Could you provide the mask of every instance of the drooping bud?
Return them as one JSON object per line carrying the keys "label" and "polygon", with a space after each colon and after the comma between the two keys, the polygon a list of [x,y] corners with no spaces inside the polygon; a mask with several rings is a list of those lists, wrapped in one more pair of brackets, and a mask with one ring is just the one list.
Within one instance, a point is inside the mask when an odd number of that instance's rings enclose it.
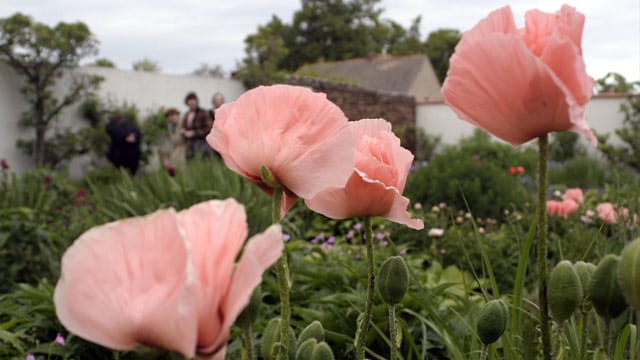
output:
{"label": "drooping bud", "polygon": [[594,264],[581,261],[579,261],[574,264],[574,268],[580,279],[583,291],[583,298],[588,297],[589,293],[589,289],[592,277],[596,267]]}
{"label": "drooping bud", "polygon": [[307,326],[300,334],[297,341],[298,347],[306,341],[313,338],[320,342],[324,341],[324,330],[322,324],[316,320]]}
{"label": "drooping bud", "polygon": [[386,304],[391,305],[395,305],[401,302],[408,288],[408,272],[407,267],[403,258],[399,256],[392,256],[383,262],[380,269],[378,277],[378,288],[382,297]]}
{"label": "drooping bud", "polygon": [[629,244],[623,249],[618,267],[618,278],[626,303],[637,310],[640,310],[640,237]]}
{"label": "drooping bud", "polygon": [[509,319],[509,314],[507,305],[501,300],[491,300],[484,305],[480,311],[476,320],[476,329],[479,337],[483,344],[488,345],[497,341],[502,335],[506,329]]}
{"label": "drooping bud", "polygon": [[622,290],[618,281],[618,273],[619,257],[611,254],[606,256],[601,260],[592,276],[589,293],[590,298],[596,311],[601,317],[610,319],[615,318],[621,314],[627,308]]}
{"label": "drooping bud", "polygon": [[256,287],[252,294],[249,302],[243,311],[239,315],[236,320],[236,324],[241,328],[245,328],[249,327],[254,323],[258,316],[259,310],[262,300],[262,296],[261,292],[260,287]]}
{"label": "drooping bud", "polygon": [[261,178],[264,183],[271,188],[275,188],[280,185],[279,184],[277,180],[273,174],[268,167],[262,165],[260,170]]}
{"label": "drooping bud", "polygon": [[548,296],[549,308],[555,320],[559,323],[569,319],[581,303],[583,298],[583,291],[581,281],[572,264],[568,260],[563,260],[551,271],[548,286]]}
{"label": "drooping bud", "polygon": [[319,342],[314,338],[310,338],[301,344],[296,353],[295,360],[335,360],[332,350],[326,342]]}

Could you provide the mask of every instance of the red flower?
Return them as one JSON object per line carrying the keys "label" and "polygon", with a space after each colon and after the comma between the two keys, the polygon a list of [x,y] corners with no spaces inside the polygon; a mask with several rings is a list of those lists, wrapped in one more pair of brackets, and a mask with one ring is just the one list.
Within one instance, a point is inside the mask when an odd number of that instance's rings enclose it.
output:
{"label": "red flower", "polygon": [[509,166],[509,172],[511,175],[515,175],[517,172],[517,171],[516,167],[511,166],[510,168]]}
{"label": "red flower", "polygon": [[516,168],[517,172],[517,173],[522,174],[526,173],[525,172],[525,171],[524,167],[520,166],[519,166]]}
{"label": "red flower", "polygon": [[2,170],[7,170],[9,169],[9,165],[7,160],[3,158],[4,159],[0,159],[0,168],[4,169]]}

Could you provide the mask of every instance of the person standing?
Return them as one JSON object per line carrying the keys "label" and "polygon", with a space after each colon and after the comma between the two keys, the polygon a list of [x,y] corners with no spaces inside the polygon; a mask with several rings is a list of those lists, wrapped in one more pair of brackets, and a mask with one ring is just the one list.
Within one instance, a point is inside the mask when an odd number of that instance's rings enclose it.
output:
{"label": "person standing", "polygon": [[185,141],[180,131],[180,114],[178,110],[172,107],[165,111],[165,117],[167,120],[167,136],[160,148],[160,158],[163,165],[167,160],[173,167],[180,167],[184,164],[186,157],[186,148]]}
{"label": "person standing", "polygon": [[225,103],[225,98],[223,94],[219,92],[216,92],[213,96],[211,100],[212,105],[212,109],[210,110],[210,114],[213,120],[215,121],[215,111],[221,106]]}
{"label": "person standing", "polygon": [[204,156],[208,156],[212,154],[212,150],[206,141],[206,137],[210,131],[213,124],[213,120],[208,112],[199,106],[197,95],[193,92],[189,92],[185,98],[185,103],[189,108],[188,112],[183,117],[181,133],[185,140],[186,146],[187,158],[193,158],[196,153],[200,154]]}
{"label": "person standing", "polygon": [[140,144],[141,138],[141,132],[134,124],[124,119],[123,114],[114,114],[106,126],[106,131],[109,136],[111,141],[107,154],[107,159],[116,167],[121,167],[126,168],[133,176],[137,172],[141,155],[141,148]]}

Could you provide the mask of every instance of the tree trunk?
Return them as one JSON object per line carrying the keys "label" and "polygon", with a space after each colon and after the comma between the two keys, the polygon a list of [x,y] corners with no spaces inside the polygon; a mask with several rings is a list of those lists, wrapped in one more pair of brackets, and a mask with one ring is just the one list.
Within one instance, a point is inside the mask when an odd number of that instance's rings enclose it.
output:
{"label": "tree trunk", "polygon": [[46,127],[41,125],[36,127],[36,135],[34,147],[34,155],[36,166],[40,167],[44,165],[45,159],[45,141]]}

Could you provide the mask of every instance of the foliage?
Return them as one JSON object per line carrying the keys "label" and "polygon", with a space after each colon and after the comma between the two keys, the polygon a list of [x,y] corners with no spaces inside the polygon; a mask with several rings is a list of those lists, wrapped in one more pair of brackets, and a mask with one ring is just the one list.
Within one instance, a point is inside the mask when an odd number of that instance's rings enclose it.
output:
{"label": "foliage", "polygon": [[609,134],[598,136],[599,143],[599,148],[610,161],[627,166],[640,173],[640,147],[637,146],[640,144],[640,96],[630,96],[626,103],[621,105],[620,111],[624,113],[623,127],[615,130],[615,134],[620,139],[621,145],[616,145],[608,143]]}
{"label": "foliage", "polygon": [[563,132],[556,132],[552,134],[550,143],[549,144],[549,159],[558,162],[565,162],[577,156],[585,155],[586,151],[583,145],[579,142],[580,138],[580,135],[574,132],[567,131]]}
{"label": "foliage", "polygon": [[[37,165],[43,165],[47,161],[46,152],[47,133],[50,127],[57,119],[64,109],[80,100],[84,95],[96,89],[102,78],[71,71],[76,68],[81,60],[96,53],[96,41],[88,27],[82,22],[70,23],[61,22],[53,27],[34,21],[28,16],[17,13],[9,17],[0,19],[0,61],[5,62],[20,76],[25,80],[21,90],[31,109],[23,113],[19,121],[19,125],[34,129],[34,142],[27,150],[32,154]],[[60,99],[55,96],[53,89],[63,76],[66,91]]]}
{"label": "foliage", "polygon": [[382,18],[383,9],[379,7],[380,0],[304,0],[300,9],[295,12],[291,21],[287,23],[274,15],[267,25],[259,26],[257,32],[245,38],[245,57],[239,69],[239,76],[248,88],[263,84],[270,84],[284,81],[286,74],[300,70],[303,66],[320,61],[335,61],[366,57],[371,54],[386,53],[399,56],[424,53],[430,58],[441,82],[448,68],[448,59],[461,35],[455,30],[439,30],[431,34],[427,40],[423,41],[420,34],[421,16],[416,17],[408,29],[393,20]]}
{"label": "foliage", "polygon": [[283,38],[289,30],[288,26],[284,25],[280,19],[274,15],[269,23],[263,26],[259,26],[256,34],[251,34],[245,38],[245,51],[246,55],[238,75],[242,80],[245,87],[249,89],[262,84],[271,84],[281,82],[285,79],[286,73],[279,67],[279,63],[288,55],[289,51],[285,45]]}
{"label": "foliage", "polygon": [[423,128],[415,125],[405,125],[405,126],[392,129],[394,132],[400,139],[403,147],[410,150],[414,155],[414,161],[428,161],[433,157],[435,152],[441,141],[441,137],[436,135],[427,134]]}
{"label": "foliage", "polygon": [[110,60],[106,58],[98,58],[100,59],[96,59],[92,64],[92,66],[108,68],[116,68],[116,65]]}
{"label": "foliage", "polygon": [[457,44],[460,40],[462,35],[458,30],[452,29],[439,29],[429,34],[425,44],[427,54],[432,64],[438,78],[441,84],[444,82],[449,66],[449,60],[453,53]]}
{"label": "foliage", "polygon": [[218,78],[222,79],[226,77],[226,73],[221,65],[210,65],[206,63],[202,63],[193,71],[193,75],[201,76],[205,77]]}
{"label": "foliage", "polygon": [[579,156],[571,159],[561,164],[549,167],[549,183],[555,185],[561,185],[568,188],[575,187],[579,187],[584,189],[591,188],[596,188],[603,187],[606,182],[607,178],[602,162],[594,158],[586,156]]}
{"label": "foliage", "polygon": [[636,93],[640,92],[640,81],[628,82],[626,78],[622,75],[618,73],[614,72],[609,72],[603,78],[597,79],[594,86],[597,93]]}
{"label": "foliage", "polygon": [[132,69],[135,71],[149,72],[154,73],[159,72],[162,70],[157,62],[145,57],[139,60],[134,62],[132,65]]}
{"label": "foliage", "polygon": [[[405,192],[411,200],[425,204],[436,204],[442,202],[459,209],[467,209],[467,204],[474,215],[482,218],[489,217],[501,220],[504,210],[531,200],[531,195],[522,184],[530,184],[535,177],[536,156],[534,152],[526,149],[521,151],[506,144],[494,142],[483,132],[476,132],[472,137],[462,140],[459,145],[447,147],[440,153],[433,157],[428,166],[418,168],[409,176]],[[510,174],[510,167],[522,166],[525,174]]]}

